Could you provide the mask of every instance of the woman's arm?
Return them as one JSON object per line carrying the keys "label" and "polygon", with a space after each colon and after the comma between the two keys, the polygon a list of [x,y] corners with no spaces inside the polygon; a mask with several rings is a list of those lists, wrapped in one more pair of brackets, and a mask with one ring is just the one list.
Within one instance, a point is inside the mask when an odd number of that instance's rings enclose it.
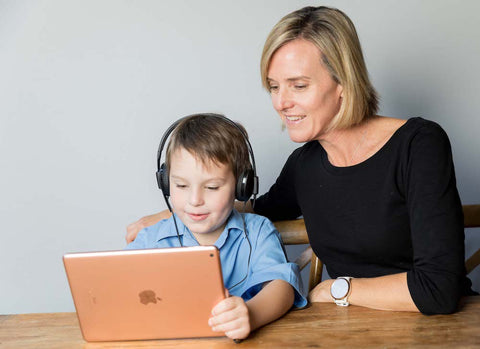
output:
{"label": "woman's arm", "polygon": [[295,186],[295,180],[297,172],[297,164],[304,148],[304,146],[295,150],[288,158],[275,182],[266,193],[257,197],[254,206],[254,211],[255,213],[266,217],[273,221],[278,221],[283,220],[294,219],[302,215],[301,209],[298,204]]}
{"label": "woman's arm", "polygon": [[405,194],[409,216],[413,253],[413,266],[407,273],[408,286],[411,296],[419,310],[425,314],[446,314],[456,311],[459,301],[465,290],[465,264],[463,216],[462,208],[456,185],[455,173],[450,142],[444,130],[437,124],[424,120],[422,127],[413,135],[408,152],[408,161],[404,171]]}
{"label": "woman's arm", "polygon": [[[419,311],[412,299],[408,288],[406,272],[379,277],[371,278],[354,278],[350,280],[351,284],[351,291],[348,300],[350,304],[357,305],[380,310],[403,311],[412,311],[417,312]],[[309,294],[309,300],[312,302],[334,302],[330,292],[330,287],[334,280],[330,279],[324,281],[315,287]]]}
{"label": "woman's arm", "polygon": [[294,292],[292,286],[288,283],[282,280],[274,280],[267,283],[260,292],[245,303],[241,297],[230,297],[222,301],[213,308],[212,312],[212,316],[209,320],[209,324],[214,332],[224,332],[229,338],[236,339],[242,339],[247,338],[250,332],[264,325],[277,319],[287,312],[293,304],[294,300]]}
{"label": "woman's arm", "polygon": [[157,223],[163,219],[167,219],[171,216],[171,212],[169,210],[165,210],[158,213],[143,217],[137,221],[132,223],[127,226],[127,233],[125,237],[127,244],[134,241],[138,233],[143,229]]}

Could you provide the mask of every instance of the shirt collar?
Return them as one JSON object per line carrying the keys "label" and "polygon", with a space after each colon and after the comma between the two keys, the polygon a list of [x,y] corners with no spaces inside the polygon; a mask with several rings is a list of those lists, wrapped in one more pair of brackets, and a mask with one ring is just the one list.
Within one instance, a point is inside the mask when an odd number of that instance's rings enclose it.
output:
{"label": "shirt collar", "polygon": [[[195,240],[194,236],[189,230],[183,223],[175,213],[170,218],[166,220],[164,224],[159,226],[157,233],[157,241],[177,236],[177,231],[174,220],[173,216],[175,216],[175,220],[177,225],[179,235],[184,237],[185,241],[185,234]],[[244,226],[243,221],[244,217],[235,209],[233,209],[227,221],[226,227],[215,243],[215,246],[220,249],[225,243],[229,234],[234,234],[236,235],[244,233]]]}
{"label": "shirt collar", "polygon": [[244,229],[243,220],[244,219],[240,213],[235,209],[233,209],[227,221],[226,227],[215,243],[215,246],[220,249],[226,242],[227,239],[230,234],[233,236],[238,236],[239,234],[243,234]]}
{"label": "shirt collar", "polygon": [[175,215],[175,219],[178,230],[178,234],[180,235],[184,235],[184,231],[186,228],[182,222],[176,214],[172,214],[172,216],[164,221],[163,220],[164,223],[158,225],[157,236],[156,238],[157,242],[164,239],[177,236],[177,230],[175,226],[174,217]]}

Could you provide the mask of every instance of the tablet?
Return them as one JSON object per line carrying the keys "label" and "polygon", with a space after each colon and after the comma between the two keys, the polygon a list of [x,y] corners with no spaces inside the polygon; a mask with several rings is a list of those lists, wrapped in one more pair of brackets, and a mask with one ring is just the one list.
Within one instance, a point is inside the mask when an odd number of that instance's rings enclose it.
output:
{"label": "tablet", "polygon": [[214,246],[188,247],[76,253],[64,254],[63,260],[82,334],[86,341],[109,341],[224,336],[223,333],[213,332],[208,324],[212,308],[225,297],[225,292],[218,249]]}

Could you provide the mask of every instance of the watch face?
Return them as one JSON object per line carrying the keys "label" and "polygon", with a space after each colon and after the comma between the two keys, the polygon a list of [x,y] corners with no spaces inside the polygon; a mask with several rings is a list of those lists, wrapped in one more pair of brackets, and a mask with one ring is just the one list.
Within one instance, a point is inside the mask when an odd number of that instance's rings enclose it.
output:
{"label": "watch face", "polygon": [[349,289],[349,284],[346,280],[342,278],[337,278],[333,283],[331,287],[331,294],[334,299],[342,299],[346,296],[347,296]]}

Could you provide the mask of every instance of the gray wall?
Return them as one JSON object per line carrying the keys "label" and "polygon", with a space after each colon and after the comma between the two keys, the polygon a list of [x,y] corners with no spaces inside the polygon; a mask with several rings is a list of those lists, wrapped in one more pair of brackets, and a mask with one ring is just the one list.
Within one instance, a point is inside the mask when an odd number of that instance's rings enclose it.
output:
{"label": "gray wall", "polygon": [[[62,1],[0,0],[0,220],[1,226],[0,255],[0,313],[74,311],[61,259],[65,252],[124,248],[125,225],[139,217],[166,208],[154,180],[156,148],[161,135],[168,125],[180,116],[199,111],[220,112],[243,123],[249,132],[256,157],[262,193],[271,185],[288,155],[296,146],[280,128],[280,123],[259,80],[259,60],[264,40],[273,24],[288,12],[308,4],[320,4],[312,1],[273,0],[265,1],[157,1]],[[461,198],[464,203],[480,203],[479,175],[480,119],[477,115],[480,108],[480,38],[478,24],[480,5],[478,1],[350,1],[322,1],[343,9],[357,26],[373,82],[382,96],[381,114],[403,118],[421,116],[439,122],[451,137]],[[480,238],[467,233],[467,255],[480,245]],[[480,289],[479,272],[474,275],[476,288]]]}

